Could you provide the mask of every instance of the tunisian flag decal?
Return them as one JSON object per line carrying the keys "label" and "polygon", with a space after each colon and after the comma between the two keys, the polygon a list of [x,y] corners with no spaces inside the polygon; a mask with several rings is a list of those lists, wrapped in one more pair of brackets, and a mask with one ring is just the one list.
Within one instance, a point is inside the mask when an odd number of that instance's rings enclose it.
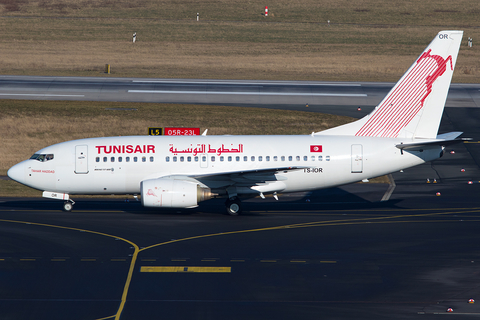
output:
{"label": "tunisian flag decal", "polygon": [[310,152],[322,152],[322,145],[311,145],[310,148]]}

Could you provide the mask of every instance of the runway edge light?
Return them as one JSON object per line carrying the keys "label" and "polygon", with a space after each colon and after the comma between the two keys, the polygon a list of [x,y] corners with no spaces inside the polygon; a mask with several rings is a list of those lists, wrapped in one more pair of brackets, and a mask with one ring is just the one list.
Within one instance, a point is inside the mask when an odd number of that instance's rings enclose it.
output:
{"label": "runway edge light", "polygon": [[453,312],[453,309],[452,308],[448,308],[447,311],[448,312]]}
{"label": "runway edge light", "polygon": [[468,303],[473,304],[475,302],[474,299],[469,299]]}

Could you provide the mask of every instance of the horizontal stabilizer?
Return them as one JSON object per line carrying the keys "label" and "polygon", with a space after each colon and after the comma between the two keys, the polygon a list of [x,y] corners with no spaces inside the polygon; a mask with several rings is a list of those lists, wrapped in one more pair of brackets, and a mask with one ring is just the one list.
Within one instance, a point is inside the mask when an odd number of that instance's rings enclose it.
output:
{"label": "horizontal stabilizer", "polygon": [[463,132],[452,132],[450,133],[442,134],[437,136],[437,139],[431,140],[424,140],[420,141],[397,144],[396,147],[403,150],[411,150],[411,151],[432,146],[445,146],[464,142],[472,139],[468,138],[456,139]]}

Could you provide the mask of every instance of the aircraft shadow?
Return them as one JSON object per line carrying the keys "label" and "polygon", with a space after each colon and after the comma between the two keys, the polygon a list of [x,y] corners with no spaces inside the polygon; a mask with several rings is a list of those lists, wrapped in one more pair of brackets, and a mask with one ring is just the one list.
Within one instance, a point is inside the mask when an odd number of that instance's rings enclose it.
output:
{"label": "aircraft shadow", "polygon": [[[278,202],[270,195],[263,199],[259,197],[247,199],[242,199],[243,211],[242,215],[260,215],[265,212],[273,213],[277,212],[294,214],[301,212],[313,213],[323,211],[386,208],[394,208],[401,200],[380,201],[385,191],[385,186],[367,187],[353,185],[312,191],[286,194],[279,194]],[[76,203],[72,212],[79,211],[121,211],[134,214],[172,214],[191,215],[207,213],[214,214],[225,214],[224,198],[213,199],[200,203],[198,207],[190,209],[166,208],[148,208],[142,207],[140,202],[132,198],[89,198],[73,197]],[[0,198],[0,208],[7,210],[42,210],[62,211],[63,202],[49,199],[37,198]]]}

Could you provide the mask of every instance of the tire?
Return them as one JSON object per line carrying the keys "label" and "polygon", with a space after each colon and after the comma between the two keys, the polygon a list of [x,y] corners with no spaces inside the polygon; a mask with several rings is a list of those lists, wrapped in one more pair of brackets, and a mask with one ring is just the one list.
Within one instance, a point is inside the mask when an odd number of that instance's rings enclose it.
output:
{"label": "tire", "polygon": [[240,214],[242,210],[241,203],[240,199],[236,198],[232,199],[228,199],[226,202],[226,213],[232,216],[236,216]]}
{"label": "tire", "polygon": [[67,212],[70,212],[73,208],[73,204],[71,202],[67,201],[66,201],[63,206],[63,210]]}

